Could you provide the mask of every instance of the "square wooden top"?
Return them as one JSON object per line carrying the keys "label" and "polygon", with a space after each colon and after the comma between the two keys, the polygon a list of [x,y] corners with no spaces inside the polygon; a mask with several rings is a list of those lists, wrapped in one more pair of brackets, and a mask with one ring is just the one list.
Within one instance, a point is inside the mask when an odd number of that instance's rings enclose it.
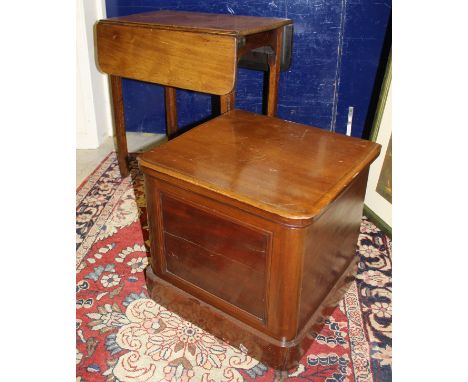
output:
{"label": "square wooden top", "polygon": [[242,202],[288,219],[300,220],[304,223],[314,218],[343,191],[350,182],[376,158],[380,151],[380,145],[372,142],[322,130],[317,128],[239,110],[234,110],[196,127],[180,136],[141,155],[139,159],[142,169],[148,168],[216,192]]}
{"label": "square wooden top", "polygon": [[243,36],[275,29],[293,22],[289,19],[221,14],[177,11],[163,10],[165,11],[148,12],[119,17],[111,18],[99,21],[102,23],[115,23],[123,25],[137,25],[143,27],[188,31],[194,31],[212,34],[225,34],[230,35]]}

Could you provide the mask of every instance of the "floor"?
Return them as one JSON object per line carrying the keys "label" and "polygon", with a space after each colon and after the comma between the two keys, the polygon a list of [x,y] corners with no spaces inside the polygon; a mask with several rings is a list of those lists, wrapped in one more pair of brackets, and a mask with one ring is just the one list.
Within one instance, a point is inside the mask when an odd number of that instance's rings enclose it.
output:
{"label": "floor", "polygon": [[[87,150],[76,150],[76,187],[78,187],[82,182],[99,164],[110,152],[115,151],[114,141],[113,137],[107,137],[99,148]],[[166,136],[163,134],[139,133],[133,132],[127,132],[127,143],[129,152],[138,152],[145,151],[151,147],[162,143],[166,141]]]}

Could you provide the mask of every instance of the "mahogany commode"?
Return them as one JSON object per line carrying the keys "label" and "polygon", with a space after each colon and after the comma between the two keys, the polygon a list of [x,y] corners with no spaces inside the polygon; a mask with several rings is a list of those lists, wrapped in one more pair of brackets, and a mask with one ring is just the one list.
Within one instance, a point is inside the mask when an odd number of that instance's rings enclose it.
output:
{"label": "mahogany commode", "polygon": [[312,340],[307,334],[328,300],[336,294],[354,263],[369,166],[381,151],[378,144],[325,131],[308,126],[238,110],[232,110],[140,156],[139,163],[144,173],[151,243],[151,264],[146,273],[150,293],[154,299],[180,315],[275,368],[286,369],[294,366]]}
{"label": "mahogany commode", "polygon": [[110,75],[119,165],[122,176],[128,175],[127,153],[121,78],[128,78],[163,85],[165,90],[167,132],[170,138],[177,129],[176,98],[176,88],[186,89],[221,96],[220,108],[221,114],[234,107],[235,89],[237,64],[240,58],[245,57],[256,49],[268,47],[272,54],[268,55],[269,76],[268,81],[267,115],[276,116],[278,85],[284,28],[291,25],[292,21],[288,19],[175,11],[156,11],[100,20],[96,25],[97,59],[101,70]]}

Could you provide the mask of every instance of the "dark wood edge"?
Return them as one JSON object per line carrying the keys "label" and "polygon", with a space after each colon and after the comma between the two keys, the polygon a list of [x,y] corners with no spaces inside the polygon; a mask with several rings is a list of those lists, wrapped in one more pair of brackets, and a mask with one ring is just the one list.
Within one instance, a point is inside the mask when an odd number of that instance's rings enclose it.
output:
{"label": "dark wood edge", "polygon": [[138,157],[139,167],[144,174],[154,177],[176,186],[184,190],[189,191],[223,204],[239,208],[244,211],[262,219],[265,219],[273,223],[282,225],[282,226],[290,228],[302,228],[311,224],[314,219],[291,219],[262,209],[238,199],[232,198],[228,195],[223,194],[214,189],[207,188],[199,184],[181,179],[164,172],[159,171],[147,165],[147,163],[140,157]]}
{"label": "dark wood edge", "polygon": [[127,26],[133,27],[137,26],[145,28],[181,31],[185,32],[200,33],[234,36],[244,36],[273,30],[293,23],[292,19],[278,19],[278,21],[271,24],[263,29],[251,29],[240,32],[233,30],[223,30],[212,28],[204,28],[172,25],[149,23],[141,22],[123,21],[118,19],[114,19],[102,19],[98,21],[98,24],[109,24]]}

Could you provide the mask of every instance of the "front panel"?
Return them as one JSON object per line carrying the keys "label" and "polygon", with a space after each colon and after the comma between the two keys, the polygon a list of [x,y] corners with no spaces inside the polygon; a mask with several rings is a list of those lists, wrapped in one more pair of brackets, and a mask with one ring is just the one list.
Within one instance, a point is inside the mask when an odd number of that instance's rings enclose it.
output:
{"label": "front panel", "polygon": [[266,261],[269,238],[267,234],[243,225],[229,217],[220,215],[195,206],[166,194],[161,194],[162,222],[166,271],[190,283],[259,318],[264,320],[264,303],[266,268]]}
{"label": "front panel", "polygon": [[297,325],[298,290],[301,276],[303,229],[287,227],[231,205],[224,196],[208,191],[204,195],[197,193],[198,188],[189,184],[175,180],[176,185],[155,177],[166,176],[145,168],[145,178],[151,238],[152,269],[155,275],[183,291],[257,330],[280,341],[289,341],[295,338]]}

